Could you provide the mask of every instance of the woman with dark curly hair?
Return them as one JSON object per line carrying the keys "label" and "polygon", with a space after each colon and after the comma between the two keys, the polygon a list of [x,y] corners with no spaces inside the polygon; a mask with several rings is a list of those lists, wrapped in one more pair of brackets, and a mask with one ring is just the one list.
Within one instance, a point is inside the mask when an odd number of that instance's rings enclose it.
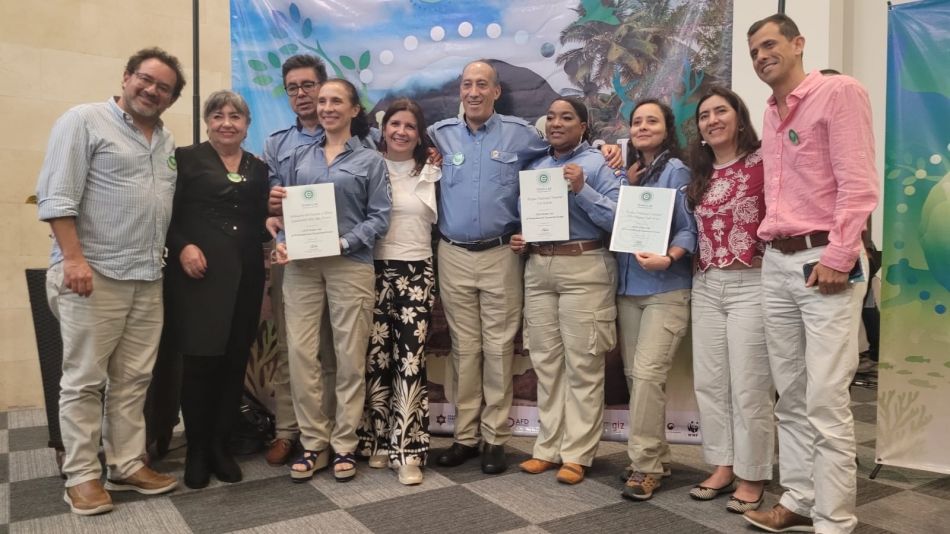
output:
{"label": "woman with dark curly hair", "polygon": [[[374,300],[373,246],[389,230],[392,202],[388,175],[383,156],[363,143],[370,129],[355,86],[343,79],[332,79],[322,85],[316,108],[326,135],[323,140],[297,149],[291,158],[290,175],[282,186],[332,183],[334,187],[341,255],[289,261],[283,230],[279,235],[276,250],[278,263],[287,264],[283,288],[291,386],[304,451],[291,467],[293,481],[298,482],[309,480],[315,472],[328,466],[330,445],[334,450],[334,477],[341,482],[351,480],[356,474],[355,453],[358,445],[357,428],[361,418],[365,393],[365,364]],[[337,361],[336,392],[336,423],[332,428],[322,406],[321,364],[318,355],[320,327],[325,301],[328,305]]]}
{"label": "woman with dark curly hair", "polygon": [[619,278],[617,305],[621,335],[620,344],[630,396],[630,418],[628,448],[631,465],[620,474],[627,481],[622,494],[627,499],[648,500],[659,486],[663,476],[668,475],[671,453],[665,436],[666,382],[674,355],[688,328],[692,268],[690,256],[696,247],[696,221],[686,208],[686,190],[691,172],[679,158],[680,149],[674,116],[669,106],[655,99],[638,102],[630,117],[629,182],[635,186],[676,189],[668,249],[665,255],[643,252],[618,254]]}

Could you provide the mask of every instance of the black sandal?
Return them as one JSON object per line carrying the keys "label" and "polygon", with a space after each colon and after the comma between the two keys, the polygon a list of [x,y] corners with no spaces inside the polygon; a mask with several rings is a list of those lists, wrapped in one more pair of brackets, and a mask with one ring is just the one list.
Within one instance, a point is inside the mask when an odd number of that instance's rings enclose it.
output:
{"label": "black sandal", "polygon": [[[353,453],[337,453],[334,457],[334,477],[339,482],[346,482],[352,480],[356,474],[356,468],[355,457]],[[336,465],[348,465],[351,467],[341,470],[336,470]]]}

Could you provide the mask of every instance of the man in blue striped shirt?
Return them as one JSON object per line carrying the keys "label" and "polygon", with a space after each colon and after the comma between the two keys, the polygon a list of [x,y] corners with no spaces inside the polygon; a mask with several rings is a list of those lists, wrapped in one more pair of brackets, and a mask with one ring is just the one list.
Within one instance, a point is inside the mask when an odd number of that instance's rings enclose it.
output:
{"label": "man in blue striped shirt", "polygon": [[[122,94],[103,103],[81,105],[68,110],[53,126],[37,188],[39,218],[50,223],[54,240],[47,280],[48,303],[60,322],[64,348],[60,419],[65,455],[63,471],[67,478],[64,499],[75,514],[93,515],[114,509],[107,490],[159,494],[175,489],[178,480],[145,467],[145,426],[143,408],[163,326],[162,259],[177,176],[173,137],[160,120],[160,115],[177,100],[185,83],[178,59],[157,48],[143,49],[129,59],[122,79]],[[97,456],[101,437],[109,473],[105,489],[100,483],[101,467]],[[100,391],[106,387],[105,418]]]}

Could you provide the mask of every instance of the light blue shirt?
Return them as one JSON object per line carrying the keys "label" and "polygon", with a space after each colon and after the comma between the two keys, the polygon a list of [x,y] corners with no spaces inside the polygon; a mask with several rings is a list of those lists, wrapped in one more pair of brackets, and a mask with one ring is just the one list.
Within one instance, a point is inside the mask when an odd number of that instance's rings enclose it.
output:
{"label": "light blue shirt", "polygon": [[541,139],[535,127],[519,118],[495,113],[474,133],[463,120],[456,118],[441,121],[428,128],[429,136],[443,157],[442,177],[438,202],[439,229],[443,236],[457,242],[471,242],[490,239],[518,231],[520,224],[518,201],[520,192],[519,175],[532,161],[544,155],[549,145]]}
{"label": "light blue shirt", "polygon": [[[298,147],[322,141],[325,136],[325,129],[318,124],[312,133],[304,127],[298,119],[292,127],[274,132],[265,140],[263,158],[268,167],[268,175],[270,187],[281,185],[281,176],[288,176],[290,171],[289,164],[291,156]],[[379,130],[371,127],[370,134],[362,143],[369,148],[375,149],[381,135]]]}
{"label": "light blue shirt", "polygon": [[690,180],[690,169],[680,160],[672,157],[666,164],[657,180],[648,186],[677,189],[671,226],[669,245],[684,248],[688,253],[676,261],[666,270],[648,271],[643,269],[632,254],[622,253],[617,254],[619,274],[618,295],[644,296],[658,294],[675,290],[691,288],[692,276],[692,263],[691,254],[695,252],[697,241],[697,230],[695,218],[687,209],[685,189]]}
{"label": "light blue shirt", "polygon": [[[392,206],[390,181],[384,159],[375,149],[369,148],[355,135],[345,143],[344,150],[328,165],[323,146],[326,140],[299,147],[290,158],[288,175],[280,177],[282,186],[286,187],[312,184],[330,183],[334,185],[339,236],[345,241],[343,255],[361,263],[373,264],[373,248],[377,239],[383,237],[389,229]],[[283,242],[285,238],[283,231],[278,234],[278,241]]]}
{"label": "light blue shirt", "polygon": [[[56,122],[52,130],[37,187],[39,219],[43,221],[64,217],[74,217],[80,245],[86,261],[97,273],[113,279],[153,281],[161,278],[166,235],[171,217],[177,174],[173,136],[160,122],[154,127],[151,143],[112,97],[104,103],[85,104],[70,109]],[[53,266],[65,258],[54,238],[50,262]]]}
{"label": "light blue shirt", "polygon": [[612,229],[620,187],[626,176],[624,171],[611,169],[607,164],[602,153],[584,141],[570,153],[560,158],[554,158],[553,148],[543,157],[531,163],[530,169],[542,169],[563,167],[574,162],[583,169],[586,184],[577,195],[572,191],[568,193],[570,241],[604,239]]}

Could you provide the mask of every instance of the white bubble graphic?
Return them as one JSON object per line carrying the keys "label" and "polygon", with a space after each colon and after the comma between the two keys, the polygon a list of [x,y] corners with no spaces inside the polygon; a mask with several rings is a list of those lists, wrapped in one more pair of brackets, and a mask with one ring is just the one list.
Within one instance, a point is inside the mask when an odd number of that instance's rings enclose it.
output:
{"label": "white bubble graphic", "polygon": [[922,179],[927,177],[927,173],[925,169],[920,169],[915,172],[916,179],[917,178]]}
{"label": "white bubble graphic", "polygon": [[442,40],[445,36],[445,30],[440,26],[436,26],[431,29],[430,33],[430,37],[432,40],[437,42]]}
{"label": "white bubble graphic", "polygon": [[523,45],[527,43],[529,39],[529,35],[527,31],[519,30],[515,35],[515,42],[519,45]]}
{"label": "white bubble graphic", "polygon": [[384,50],[380,53],[379,58],[380,62],[384,65],[388,65],[392,63],[394,59],[394,55],[392,51],[388,50]]}
{"label": "white bubble graphic", "polygon": [[458,32],[461,37],[468,37],[472,35],[473,31],[473,27],[471,23],[467,22],[462,22],[458,28]]}
{"label": "white bubble graphic", "polygon": [[365,70],[360,71],[359,77],[362,83],[368,84],[372,82],[374,76],[371,70],[367,69],[363,69]]}
{"label": "white bubble graphic", "polygon": [[930,163],[935,165],[939,164],[942,160],[942,157],[939,155],[933,154],[930,159]]}
{"label": "white bubble graphic", "polygon": [[501,35],[502,29],[500,25],[496,23],[493,23],[488,25],[486,32],[488,37],[493,39],[497,38]]}
{"label": "white bubble graphic", "polygon": [[418,47],[418,39],[414,36],[409,36],[404,39],[404,46],[406,50],[413,51]]}

